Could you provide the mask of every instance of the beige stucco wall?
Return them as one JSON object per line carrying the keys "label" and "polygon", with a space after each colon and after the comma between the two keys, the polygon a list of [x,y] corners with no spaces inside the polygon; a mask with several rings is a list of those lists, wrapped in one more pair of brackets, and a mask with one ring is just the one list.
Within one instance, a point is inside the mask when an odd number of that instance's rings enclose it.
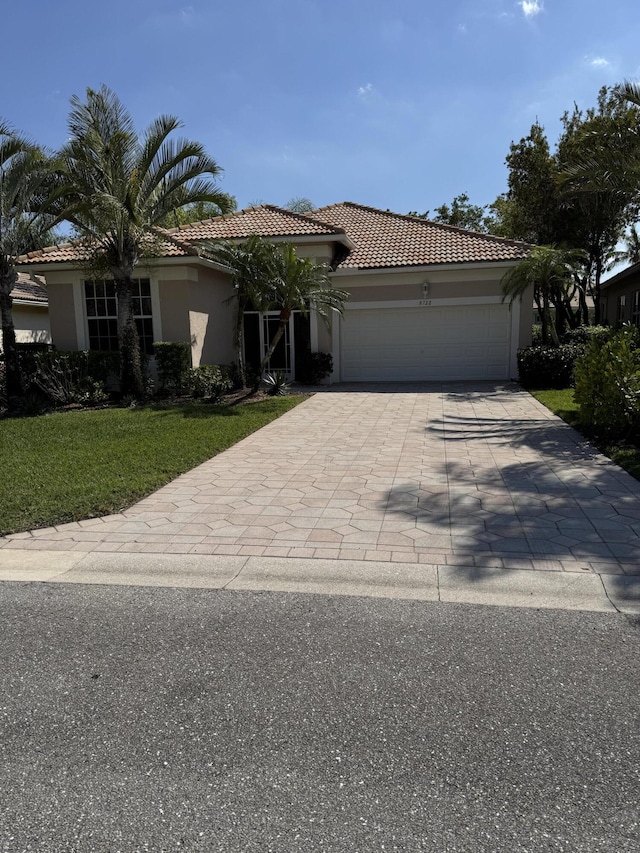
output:
{"label": "beige stucco wall", "polygon": [[79,348],[76,324],[76,310],[73,287],[73,281],[68,274],[64,276],[50,272],[47,276],[47,290],[49,301],[49,314],[51,337],[53,344],[60,350],[75,350]]}
{"label": "beige stucco wall", "polygon": [[[189,316],[188,307],[188,282],[183,277],[162,279],[158,283],[162,340],[173,342],[190,340]],[[170,274],[175,275],[180,273],[172,270]]]}
{"label": "beige stucco wall", "polygon": [[51,343],[51,338],[48,306],[44,304],[24,304],[14,300],[13,305],[13,319],[17,342],[22,343]]}
{"label": "beige stucco wall", "polygon": [[235,357],[233,342],[234,303],[226,301],[235,294],[230,282],[230,276],[214,269],[199,268],[197,281],[189,281],[188,292],[189,336],[192,346],[192,359],[194,367],[203,364],[225,364],[231,362]]}

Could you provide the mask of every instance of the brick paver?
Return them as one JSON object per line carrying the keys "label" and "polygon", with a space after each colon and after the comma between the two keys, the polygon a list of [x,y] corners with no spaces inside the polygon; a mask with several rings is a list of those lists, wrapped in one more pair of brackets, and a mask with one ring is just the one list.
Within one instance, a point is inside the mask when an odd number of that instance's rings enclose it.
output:
{"label": "brick paver", "polygon": [[5,537],[0,548],[304,557],[559,571],[640,574],[640,484],[592,448],[584,439],[515,385],[448,384],[341,387],[317,394],[289,413],[120,514]]}

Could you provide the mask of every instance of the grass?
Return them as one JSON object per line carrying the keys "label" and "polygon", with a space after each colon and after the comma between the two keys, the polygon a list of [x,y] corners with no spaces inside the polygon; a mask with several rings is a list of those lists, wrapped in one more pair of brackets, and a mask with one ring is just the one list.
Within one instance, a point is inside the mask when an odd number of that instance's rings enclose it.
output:
{"label": "grass", "polygon": [[530,391],[533,396],[549,409],[583,434],[603,453],[635,478],[640,480],[640,448],[632,445],[609,443],[592,435],[586,425],[581,422],[579,408],[574,399],[573,389],[565,389],[561,390]]}
{"label": "grass", "polygon": [[229,447],[301,402],[302,396],[289,396],[233,407],[218,407],[204,404],[126,409],[111,409],[63,412],[33,418],[7,419],[0,422],[0,535],[121,511],[181,474]]}

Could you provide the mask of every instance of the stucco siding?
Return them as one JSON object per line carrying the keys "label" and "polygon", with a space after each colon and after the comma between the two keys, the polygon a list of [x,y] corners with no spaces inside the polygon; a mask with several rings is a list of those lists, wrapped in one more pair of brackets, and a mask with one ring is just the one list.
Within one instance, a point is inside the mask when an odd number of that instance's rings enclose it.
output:
{"label": "stucco siding", "polygon": [[47,289],[49,301],[49,320],[52,341],[58,350],[75,350],[79,349],[76,323],[76,309],[73,284],[71,281],[63,282],[52,281],[53,276],[47,276]]}
{"label": "stucco siding", "polygon": [[162,334],[164,341],[176,342],[190,340],[189,314],[186,299],[188,292],[188,282],[181,280],[170,279],[158,281]]}
{"label": "stucco siding", "polygon": [[233,325],[235,305],[227,300],[234,295],[234,290],[230,283],[230,276],[217,271],[200,269],[197,281],[190,281],[188,285],[189,301],[189,333],[188,338],[191,342],[193,366],[198,366],[202,364],[226,364],[235,359],[233,344]]}

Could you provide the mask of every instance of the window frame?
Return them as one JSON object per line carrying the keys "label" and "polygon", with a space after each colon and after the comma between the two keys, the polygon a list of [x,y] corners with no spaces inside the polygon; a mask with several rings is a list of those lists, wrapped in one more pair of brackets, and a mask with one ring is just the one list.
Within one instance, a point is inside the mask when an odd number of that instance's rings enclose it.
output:
{"label": "window frame", "polygon": [[[117,298],[115,294],[115,283],[113,279],[84,279],[82,289],[86,330],[87,350],[98,350],[119,351],[117,335]],[[132,291],[133,311],[139,338],[141,352],[153,356],[154,328],[154,317],[151,279],[147,277],[137,277],[132,280]],[[92,326],[98,325],[98,331],[92,332]]]}

